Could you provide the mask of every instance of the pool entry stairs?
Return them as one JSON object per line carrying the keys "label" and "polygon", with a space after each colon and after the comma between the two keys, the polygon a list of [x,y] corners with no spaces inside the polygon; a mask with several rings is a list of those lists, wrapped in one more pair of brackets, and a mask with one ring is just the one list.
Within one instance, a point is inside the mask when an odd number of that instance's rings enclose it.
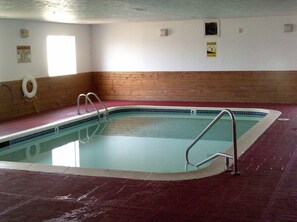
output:
{"label": "pool entry stairs", "polygon": [[[91,92],[90,92],[86,94],[80,94],[77,98],[77,111],[79,115],[83,114],[80,112],[80,100],[82,97],[85,98],[85,112],[89,113],[88,107],[89,102],[91,105],[96,111],[98,115],[98,119],[100,123],[103,119],[104,121],[108,120],[108,114],[109,116],[108,110],[104,103],[101,100],[95,93]],[[90,98],[91,96],[95,98],[102,106],[104,110],[101,114],[99,110],[96,106],[95,106],[93,102]]]}
{"label": "pool entry stairs", "polygon": [[[229,159],[233,159],[233,166],[232,175],[240,175],[240,172],[238,171],[237,160],[237,145],[236,126],[236,122],[234,114],[231,110],[227,109],[223,109],[212,121],[208,125],[194,140],[188,147],[186,151],[185,160],[186,158],[186,168],[188,164],[197,167],[198,167],[220,156],[225,157],[225,170],[229,170]],[[225,114],[229,114],[232,124],[232,130],[233,150],[233,156],[232,156],[228,154],[219,152],[198,163],[194,164],[189,161],[189,152],[196,143],[218,122],[216,121],[220,120],[224,115]]]}

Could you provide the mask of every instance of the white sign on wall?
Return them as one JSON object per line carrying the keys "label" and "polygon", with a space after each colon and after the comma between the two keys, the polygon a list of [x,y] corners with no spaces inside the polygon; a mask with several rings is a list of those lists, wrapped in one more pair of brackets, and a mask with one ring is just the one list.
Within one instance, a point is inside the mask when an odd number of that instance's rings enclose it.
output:
{"label": "white sign on wall", "polygon": [[17,46],[17,63],[31,63],[31,46]]}

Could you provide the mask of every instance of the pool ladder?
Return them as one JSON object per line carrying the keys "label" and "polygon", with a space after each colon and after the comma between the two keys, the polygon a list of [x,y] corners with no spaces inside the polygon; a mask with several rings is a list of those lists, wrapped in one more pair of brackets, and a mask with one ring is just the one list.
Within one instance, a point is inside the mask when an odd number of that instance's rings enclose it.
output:
{"label": "pool ladder", "polygon": [[[83,96],[85,99],[85,111],[88,112],[89,112],[88,108],[88,104],[89,102],[96,111],[98,115],[98,118],[99,122],[100,122],[102,118],[108,119],[108,115],[109,115],[107,107],[104,104],[96,94],[92,92],[90,92],[86,94],[80,94],[77,98],[77,111],[79,115],[81,115],[80,108],[80,100]],[[94,96],[97,100],[103,107],[105,111],[104,113],[100,114],[100,112],[96,106],[94,104],[90,98],[90,96]]]}
{"label": "pool ladder", "polygon": [[91,128],[92,127],[89,127],[85,128],[85,130],[86,134],[84,139],[82,139],[81,132],[83,130],[78,131],[78,137],[80,142],[84,144],[88,143],[93,140],[99,135],[101,135],[101,134],[104,130],[108,124],[107,122],[106,122],[102,124],[99,122],[98,121],[96,128],[93,132],[93,133],[90,134]]}
{"label": "pool ladder", "polygon": [[[187,165],[191,165],[197,167],[198,167],[220,156],[225,157],[225,170],[229,170],[229,159],[233,159],[233,164],[232,175],[238,175],[241,173],[238,171],[237,160],[237,143],[236,128],[236,124],[235,117],[232,111],[228,109],[223,109],[215,118],[194,140],[187,148],[185,157]],[[228,154],[219,152],[198,163],[194,164],[189,161],[189,152],[194,145],[212,128],[212,126],[216,124],[218,120],[222,118],[222,117],[225,113],[229,114],[230,117],[232,122],[232,129],[233,149],[233,156]]]}

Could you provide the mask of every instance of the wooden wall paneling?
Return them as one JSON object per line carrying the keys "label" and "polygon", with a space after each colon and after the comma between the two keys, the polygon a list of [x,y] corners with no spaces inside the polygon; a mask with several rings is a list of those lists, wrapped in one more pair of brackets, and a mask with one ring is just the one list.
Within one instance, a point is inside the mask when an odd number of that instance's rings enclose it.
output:
{"label": "wooden wall paneling", "polygon": [[297,99],[295,95],[297,87],[297,71],[234,71],[230,72],[226,71],[212,72],[206,72],[94,72],[94,83],[98,86],[97,91],[104,99],[125,100],[164,100],[214,102],[250,102],[273,103],[297,103]]}
{"label": "wooden wall paneling", "polygon": [[[38,108],[40,112],[63,107],[71,105],[76,104],[77,96],[81,93],[86,93],[90,91],[94,91],[93,77],[92,73],[81,73],[81,74],[56,77],[44,77],[36,79],[38,86],[37,94],[36,95],[38,99]],[[9,85],[13,90],[13,96],[15,100],[11,101],[9,91],[5,88],[0,86],[0,121],[9,119],[25,115],[32,115],[36,114],[33,102],[29,102],[24,99],[23,94],[21,88],[22,81],[20,80],[5,82],[5,84]]]}
{"label": "wooden wall paneling", "polygon": [[[216,72],[208,71],[192,72],[100,72],[86,73],[57,77],[49,77],[37,78],[38,88],[37,95],[39,103],[39,108],[41,112],[75,104],[77,96],[81,93],[86,93],[92,90],[99,95],[101,99],[112,100],[142,100],[165,101],[187,101],[210,102],[231,102],[276,103],[297,104],[297,71],[220,71]],[[26,101],[23,96],[21,89],[21,80],[5,82],[13,89],[14,100],[11,99],[9,91],[4,87],[0,87],[0,121],[24,115],[35,114],[35,110],[32,103]]]}
{"label": "wooden wall paneling", "polygon": [[81,74],[56,77],[48,77],[37,79],[40,86],[40,89],[37,95],[39,99],[41,110],[47,110],[72,105],[76,103],[77,96],[81,93],[86,93],[90,91],[94,91],[92,81],[92,73],[85,73]]}

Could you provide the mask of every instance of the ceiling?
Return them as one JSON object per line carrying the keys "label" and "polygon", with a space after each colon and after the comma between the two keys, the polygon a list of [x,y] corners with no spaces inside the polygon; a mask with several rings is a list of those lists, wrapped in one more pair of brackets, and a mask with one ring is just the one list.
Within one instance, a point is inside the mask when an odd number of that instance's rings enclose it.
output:
{"label": "ceiling", "polygon": [[46,21],[67,23],[90,24],[112,23],[135,22],[158,21],[186,20],[195,19],[210,19],[227,18],[250,17],[277,16],[286,15],[297,15],[297,0],[0,0],[0,18],[7,18]]}

